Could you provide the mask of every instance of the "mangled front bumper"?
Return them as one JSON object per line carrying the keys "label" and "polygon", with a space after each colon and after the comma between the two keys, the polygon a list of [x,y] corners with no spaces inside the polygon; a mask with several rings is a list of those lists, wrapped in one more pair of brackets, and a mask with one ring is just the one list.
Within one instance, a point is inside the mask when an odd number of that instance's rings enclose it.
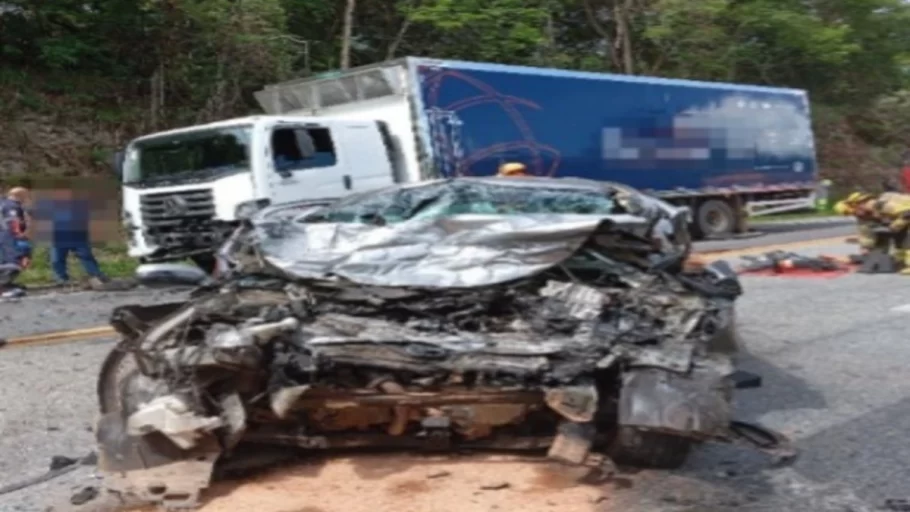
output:
{"label": "mangled front bumper", "polygon": [[182,450],[162,436],[154,433],[140,436],[130,435],[127,431],[127,421],[118,413],[110,413],[102,416],[96,427],[96,437],[99,444],[98,468],[105,476],[105,485],[108,490],[128,499],[144,503],[158,503],[169,508],[183,508],[197,506],[201,492],[210,485],[215,464],[223,452],[216,436],[210,435],[200,439],[192,449]]}
{"label": "mangled front bumper", "polygon": [[[548,449],[548,457],[562,463],[584,465],[601,471],[612,466],[609,457],[595,449],[599,433],[594,423],[600,401],[596,389],[585,385],[543,390],[478,394],[361,394],[344,395],[297,388],[284,394],[283,402],[272,396],[272,411],[283,415],[306,401],[323,400],[326,408],[337,411],[354,405],[353,401],[384,404],[407,416],[409,408],[454,406],[482,403],[483,414],[512,414],[517,406],[539,404],[556,412],[561,419],[555,431],[549,436],[506,436],[451,442],[451,417],[424,418],[420,435],[406,437],[397,433],[325,435],[308,435],[305,424],[293,429],[249,425],[245,405],[234,395],[222,401],[216,415],[196,415],[179,395],[166,395],[152,399],[128,417],[116,410],[103,415],[98,424],[99,468],[106,476],[107,489],[146,502],[155,502],[171,507],[190,507],[198,503],[200,493],[211,484],[216,464],[245,441],[261,445],[289,445],[297,448],[324,449],[383,446],[410,449],[425,448],[435,450],[459,447],[486,449]],[[733,384],[729,377],[706,368],[687,376],[661,369],[641,368],[628,371],[622,378],[616,427],[681,437],[697,442],[712,441],[749,444],[780,458],[792,457],[792,449],[783,436],[762,428],[733,421],[730,400]]]}
{"label": "mangled front bumper", "polygon": [[696,369],[693,375],[681,375],[657,369],[646,368],[631,370],[623,375],[623,384],[620,394],[617,424],[623,426],[704,440],[726,437],[732,417],[731,397],[732,393],[732,384],[727,376],[707,369]]}

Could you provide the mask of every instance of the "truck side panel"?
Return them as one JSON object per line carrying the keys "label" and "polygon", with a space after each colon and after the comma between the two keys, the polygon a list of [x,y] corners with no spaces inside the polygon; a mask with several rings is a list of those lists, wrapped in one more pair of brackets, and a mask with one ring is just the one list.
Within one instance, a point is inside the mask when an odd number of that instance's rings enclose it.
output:
{"label": "truck side panel", "polygon": [[[396,143],[402,155],[401,162],[406,167],[404,171],[407,175],[420,174],[415,165],[418,161],[416,148],[413,137],[401,137],[396,134],[408,134],[413,133],[411,115],[412,111],[405,96],[392,96],[388,97],[315,109],[306,114],[341,119],[349,119],[378,120],[387,123],[391,132],[396,135]],[[402,176],[396,176],[396,181],[412,181]]]}
{"label": "truck side panel", "polygon": [[389,135],[395,178],[399,182],[419,181],[422,177],[422,166],[428,162],[423,139],[418,140],[419,131],[415,126],[420,111],[412,104],[419,99],[414,93],[415,88],[411,82],[415,75],[409,67],[409,59],[403,58],[344,71],[270,85],[255,94],[264,111],[272,115],[316,116],[339,119],[379,121],[384,124],[383,132]]}
{"label": "truck side panel", "polygon": [[645,190],[660,192],[730,189],[752,190],[813,188],[816,171],[815,153],[806,93],[795,90],[682,81],[459,62],[420,60],[415,67],[432,153],[443,175],[492,175],[504,161],[523,161],[537,175],[617,181]]}

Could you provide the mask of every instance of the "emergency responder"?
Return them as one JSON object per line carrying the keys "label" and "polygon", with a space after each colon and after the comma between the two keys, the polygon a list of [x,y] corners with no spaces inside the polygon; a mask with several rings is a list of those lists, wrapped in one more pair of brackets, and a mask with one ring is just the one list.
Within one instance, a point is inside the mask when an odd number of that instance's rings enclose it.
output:
{"label": "emergency responder", "polygon": [[885,194],[873,204],[875,215],[882,223],[886,225],[891,235],[891,241],[893,249],[892,254],[897,263],[903,267],[899,273],[903,275],[910,275],[910,233],[910,198],[908,194]]}
{"label": "emergency responder", "polygon": [[24,270],[30,266],[32,254],[32,246],[29,237],[30,219],[25,207],[29,200],[29,191],[23,187],[15,187],[9,191],[7,198],[18,222],[14,233],[17,256],[20,266]]}
{"label": "emergency responder", "polygon": [[508,162],[500,165],[496,176],[503,177],[519,177],[528,176],[527,169],[524,164],[516,162]]}
{"label": "emergency responder", "polygon": [[[875,232],[876,228],[880,226],[880,222],[876,217],[874,205],[877,198],[871,194],[863,192],[854,192],[844,199],[835,204],[834,211],[841,215],[854,216],[857,220],[860,250],[861,257],[876,247],[877,238]],[[888,192],[879,197],[887,199]],[[879,249],[888,250],[884,246]]]}
{"label": "emergency responder", "polygon": [[21,264],[21,258],[17,246],[17,242],[21,237],[25,227],[24,223],[25,217],[22,206],[16,199],[0,199],[0,298],[15,298],[24,294],[24,290],[14,283],[22,269]]}

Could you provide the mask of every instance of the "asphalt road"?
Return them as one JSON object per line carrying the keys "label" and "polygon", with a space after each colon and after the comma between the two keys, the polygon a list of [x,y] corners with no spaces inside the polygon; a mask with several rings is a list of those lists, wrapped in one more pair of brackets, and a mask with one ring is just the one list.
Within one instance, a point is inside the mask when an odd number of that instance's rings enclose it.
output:
{"label": "asphalt road", "polygon": [[114,308],[127,304],[152,304],[180,300],[187,294],[185,289],[138,289],[129,291],[113,292],[98,292],[86,291],[37,295],[10,302],[0,302],[0,338],[11,338],[43,333],[75,329],[82,329],[107,325],[111,313]]}
{"label": "asphalt road", "polygon": [[811,240],[855,235],[856,231],[855,222],[849,218],[832,217],[828,218],[770,222],[756,222],[752,223],[750,232],[731,239],[702,241],[695,244],[695,251],[735,250],[758,246],[795,243]]}
{"label": "asphalt road", "polygon": [[[888,498],[910,498],[910,443],[906,441],[910,425],[910,381],[903,372],[910,357],[906,335],[910,314],[910,286],[903,285],[901,276],[872,276],[855,274],[831,279],[744,276],[746,291],[738,307],[739,334],[746,351],[741,362],[743,368],[763,375],[764,388],[739,392],[738,407],[740,418],[760,422],[791,435],[802,454],[791,467],[775,467],[761,454],[730,446],[708,445],[698,450],[683,470],[668,473],[647,471],[623,477],[622,484],[595,490],[603,495],[589,505],[591,511],[635,510],[639,512],[859,512],[877,510]],[[94,379],[96,370],[111,341],[97,340],[60,346],[0,350],[0,371],[5,378],[0,390],[0,485],[44,471],[52,455],[80,456],[92,448],[90,429],[95,409]],[[89,467],[52,482],[0,497],[0,511],[43,512],[48,504],[64,503],[73,491],[87,485],[99,485]],[[376,500],[349,510],[386,510],[380,487],[384,479],[363,479],[356,476],[325,483],[326,493],[362,493]],[[335,511],[308,506],[319,502],[319,496],[307,495],[279,510]],[[852,249],[847,246],[813,248],[800,252],[846,254]],[[573,489],[560,487],[548,492],[545,499],[555,505]],[[478,505],[477,497],[465,501],[459,510],[471,512],[496,508]],[[520,498],[518,484],[500,494],[507,501]],[[222,491],[220,500],[242,499],[246,488],[240,485],[227,498]],[[266,488],[271,494],[292,485],[294,479],[282,479],[280,485]],[[321,479],[331,480],[333,472],[325,470]],[[459,499],[443,492],[439,500]],[[519,479],[519,474],[500,476]]]}

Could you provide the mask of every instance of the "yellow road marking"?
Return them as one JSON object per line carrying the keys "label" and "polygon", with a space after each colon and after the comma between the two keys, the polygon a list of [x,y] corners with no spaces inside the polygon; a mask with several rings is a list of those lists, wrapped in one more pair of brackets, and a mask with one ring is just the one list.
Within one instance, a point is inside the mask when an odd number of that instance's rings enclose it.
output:
{"label": "yellow road marking", "polygon": [[4,347],[48,345],[112,336],[116,335],[116,331],[112,327],[106,326],[100,326],[91,328],[71,330],[37,334],[7,339]]}
{"label": "yellow road marking", "polygon": [[[112,327],[106,326],[99,327],[44,333],[7,339],[4,347],[15,347],[58,344],[104,337],[112,337],[118,335]],[[708,251],[693,254],[690,260],[696,263],[706,263],[712,260],[762,254],[773,251],[829,245],[845,243],[849,237],[842,236],[835,237],[746,248],[744,249]]]}

